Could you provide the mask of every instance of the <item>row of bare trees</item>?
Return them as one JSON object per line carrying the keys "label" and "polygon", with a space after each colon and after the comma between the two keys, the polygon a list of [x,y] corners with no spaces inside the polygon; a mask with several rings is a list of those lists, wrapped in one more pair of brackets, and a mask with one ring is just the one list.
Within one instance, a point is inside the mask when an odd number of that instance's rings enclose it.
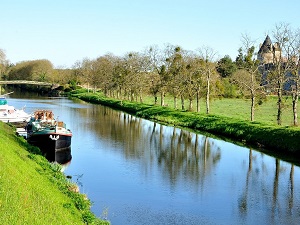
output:
{"label": "row of bare trees", "polygon": [[125,98],[130,100],[143,102],[143,94],[153,95],[155,105],[160,97],[160,105],[165,106],[165,98],[166,94],[171,95],[174,100],[174,108],[178,108],[179,99],[181,103],[181,109],[186,109],[185,100],[188,100],[189,104],[188,109],[193,111],[193,103],[196,98],[196,111],[200,111],[200,105],[199,103],[200,97],[205,96],[206,104],[206,112],[209,113],[209,105],[211,93],[214,89],[214,84],[218,79],[219,76],[216,70],[215,51],[208,47],[204,47],[196,52],[183,50],[181,47],[168,44],[161,48],[154,46],[147,47],[143,52],[132,52],[127,54],[123,57],[119,57],[112,55],[105,55],[93,60],[86,59],[76,63],[73,69],[78,76],[78,80],[87,84],[95,90],[99,88],[103,91],[106,96],[110,96],[118,98]]}
{"label": "row of bare trees", "polygon": [[[275,31],[274,29],[273,35],[281,50],[278,57],[273,56],[273,65],[269,71],[269,78],[271,86],[275,87],[278,99],[277,103],[278,105],[277,121],[279,125],[281,125],[283,104],[282,101],[284,92],[291,94],[292,98],[293,111],[294,119],[294,125],[298,125],[297,116],[297,106],[299,95],[299,83],[300,75],[299,71],[300,53],[300,29],[294,30],[287,24],[282,23],[277,25]],[[287,84],[289,87],[285,88]]]}

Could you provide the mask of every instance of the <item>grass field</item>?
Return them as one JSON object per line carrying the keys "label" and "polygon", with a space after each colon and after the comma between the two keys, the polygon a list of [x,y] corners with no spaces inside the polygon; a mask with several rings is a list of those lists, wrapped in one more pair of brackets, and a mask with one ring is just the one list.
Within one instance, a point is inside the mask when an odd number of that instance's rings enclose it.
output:
{"label": "grass field", "polygon": [[[242,120],[250,121],[250,115],[251,99],[239,99],[237,98],[233,99],[223,98],[221,99],[214,99],[210,101],[210,114],[215,115],[230,117]],[[274,96],[268,96],[260,105],[256,104],[255,117],[255,121],[269,124],[276,125],[277,123],[277,98]],[[287,126],[293,125],[292,101],[290,97],[286,97],[284,100],[284,106],[282,118],[282,125]],[[173,108],[174,104],[172,97],[166,97],[165,102],[168,107]],[[204,99],[201,99],[200,104],[200,113],[205,113],[206,108]],[[154,104],[154,98],[148,96],[144,98],[144,103],[149,104]],[[185,101],[185,108],[188,108],[188,101]],[[178,108],[181,108],[180,101],[178,101]],[[196,103],[194,100],[193,104],[196,109]],[[299,112],[300,114],[300,107],[298,107]],[[157,102],[160,103],[160,98]]]}
{"label": "grass field", "polygon": [[35,154],[39,152],[37,148],[27,144],[26,140],[15,135],[12,128],[0,121],[0,202],[0,224],[18,224],[27,225],[62,224],[66,225],[85,224],[108,224],[108,222],[97,219],[90,211],[90,202],[82,194],[73,192],[69,189],[74,185],[65,178],[58,165],[49,163],[42,155]]}

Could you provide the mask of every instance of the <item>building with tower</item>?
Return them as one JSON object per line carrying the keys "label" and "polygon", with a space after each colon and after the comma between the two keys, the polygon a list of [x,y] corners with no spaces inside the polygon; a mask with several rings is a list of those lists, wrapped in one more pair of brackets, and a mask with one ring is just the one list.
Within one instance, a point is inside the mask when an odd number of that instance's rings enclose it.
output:
{"label": "building with tower", "polygon": [[269,36],[267,34],[267,36],[262,44],[260,44],[260,48],[257,55],[257,59],[262,63],[260,64],[272,64],[276,62],[280,59],[281,54],[281,50],[279,44],[280,43],[277,43],[273,44]]}

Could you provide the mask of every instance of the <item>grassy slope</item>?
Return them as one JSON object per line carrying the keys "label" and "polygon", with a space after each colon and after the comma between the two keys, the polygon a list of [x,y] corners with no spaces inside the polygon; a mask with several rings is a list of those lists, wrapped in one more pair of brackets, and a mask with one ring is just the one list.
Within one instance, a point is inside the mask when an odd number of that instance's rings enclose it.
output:
{"label": "grassy slope", "polygon": [[[203,113],[187,112],[172,109],[169,107],[163,107],[146,104],[142,104],[106,98],[100,94],[84,93],[78,93],[73,95],[83,100],[95,103],[99,103],[118,109],[122,110],[140,117],[172,125],[185,127],[201,131],[206,131],[215,134],[220,135],[260,147],[264,147],[273,150],[282,154],[291,154],[298,156],[300,155],[300,128],[285,126],[278,126],[274,124],[274,121],[260,122],[251,122],[247,120],[240,119],[242,114],[247,112],[242,112],[237,108],[246,108],[239,106],[242,104],[238,104],[231,109],[231,113],[235,115],[229,117],[221,114],[222,115],[208,115]],[[260,108],[261,111],[267,112],[275,101],[271,101],[265,109]],[[264,113],[263,118],[270,118],[270,111],[268,114]],[[229,104],[229,102],[225,103],[224,104]],[[223,110],[224,113],[227,110]]]}
{"label": "grassy slope", "polygon": [[68,191],[68,187],[74,185],[67,181],[63,174],[59,171],[59,167],[52,164],[48,163],[46,159],[40,155],[30,153],[25,149],[36,150],[36,148],[29,146],[25,140],[17,136],[13,133],[13,129],[6,124],[0,122],[0,216],[0,224],[73,224],[84,224],[84,222],[95,222],[95,224],[101,224],[101,222],[96,220],[88,220],[94,216],[88,213],[84,208],[75,203],[77,202],[83,203],[83,195]]}

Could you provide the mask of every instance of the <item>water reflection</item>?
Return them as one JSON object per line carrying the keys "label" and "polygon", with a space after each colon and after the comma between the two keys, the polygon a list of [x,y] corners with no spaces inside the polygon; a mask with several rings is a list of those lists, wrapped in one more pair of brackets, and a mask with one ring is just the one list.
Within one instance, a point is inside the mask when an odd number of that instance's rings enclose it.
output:
{"label": "water reflection", "polygon": [[71,152],[71,147],[63,149],[54,151],[48,151],[43,153],[46,159],[51,162],[56,162],[60,164],[66,164],[71,161],[72,157]]}
{"label": "water reflection", "polygon": [[65,164],[71,161],[72,157],[71,153],[71,149],[69,146],[69,148],[58,151],[56,151],[55,155],[55,159],[54,161],[60,164]]}
{"label": "water reflection", "polygon": [[[290,165],[278,159],[273,159],[274,168],[272,173],[268,164],[264,159],[264,155],[260,153],[255,153],[249,148],[248,169],[246,175],[244,188],[239,197],[238,202],[240,217],[245,218],[256,213],[258,213],[266,216],[265,224],[297,224],[300,214],[299,203],[299,195],[294,199],[294,170],[295,166],[292,164]],[[294,206],[294,201],[298,202],[295,208]],[[282,181],[280,181],[280,177],[282,177]]]}

